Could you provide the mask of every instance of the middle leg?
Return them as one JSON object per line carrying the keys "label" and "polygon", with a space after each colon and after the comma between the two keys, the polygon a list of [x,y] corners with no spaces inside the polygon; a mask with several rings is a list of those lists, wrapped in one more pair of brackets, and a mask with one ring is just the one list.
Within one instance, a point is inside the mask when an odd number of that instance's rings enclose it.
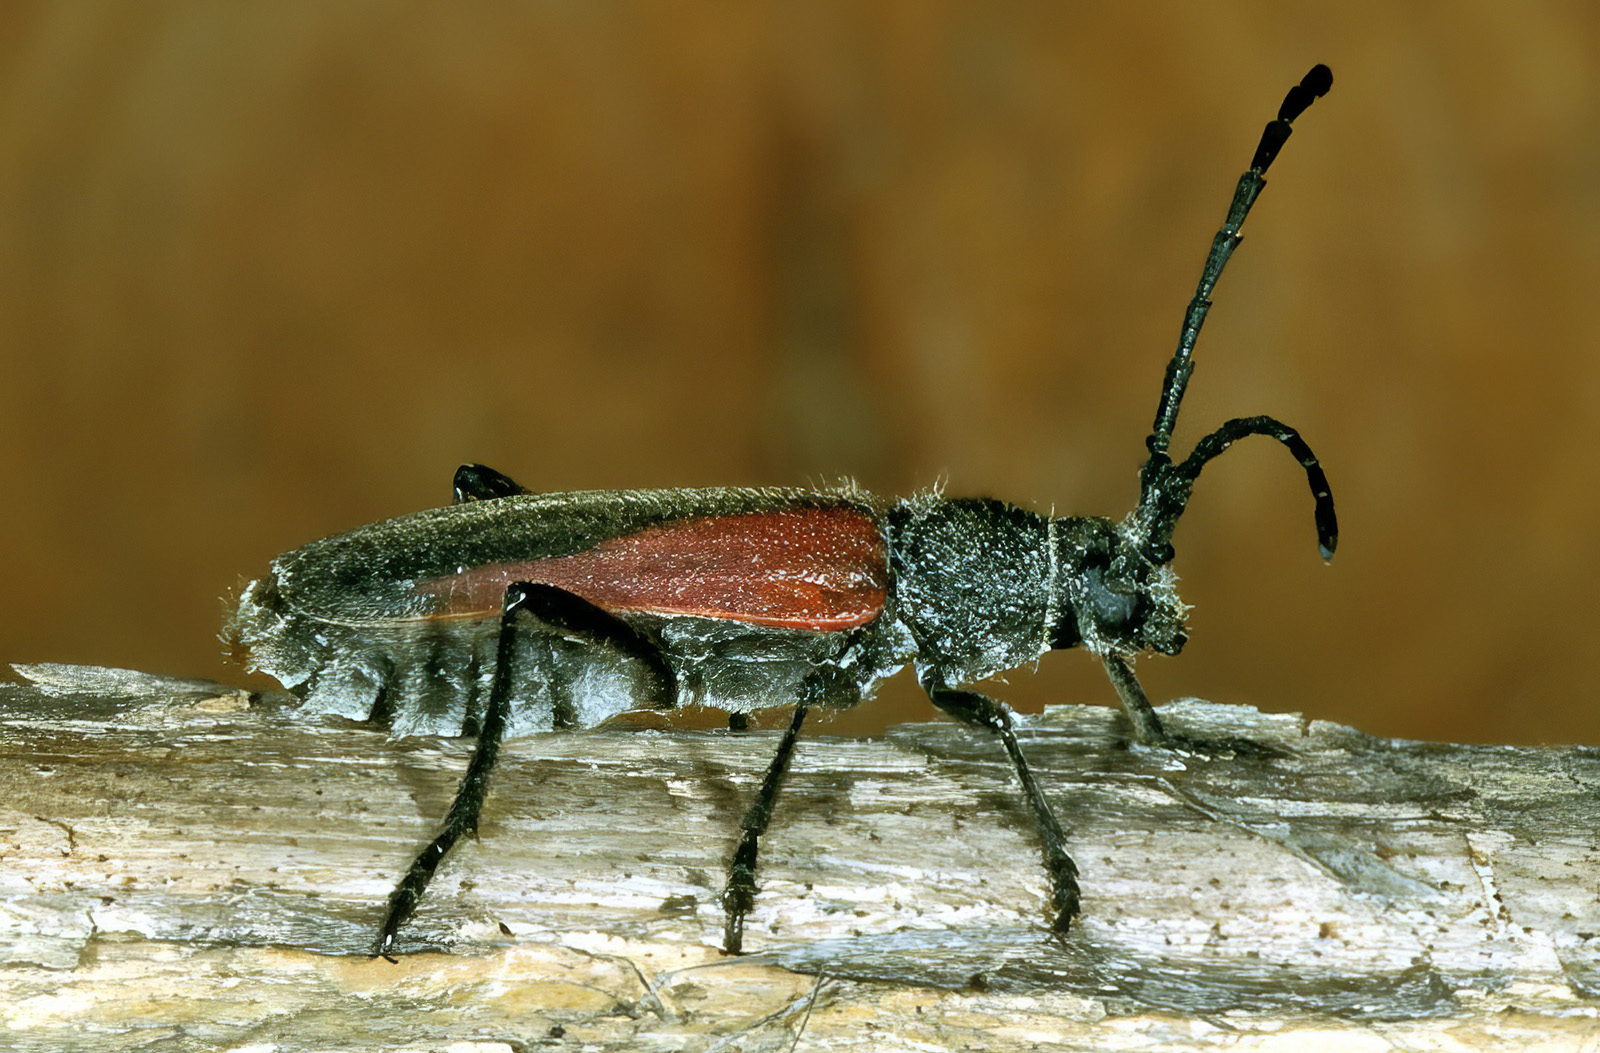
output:
{"label": "middle leg", "polygon": [[800,729],[808,710],[811,694],[808,690],[797,705],[790,724],[770,765],[756,799],[743,818],[741,838],[730,863],[727,882],[721,900],[725,912],[724,949],[730,954],[741,954],[744,918],[752,907],[756,891],[755,876],[760,839],[769,824],[777,796],[791,761]]}
{"label": "middle leg", "polygon": [[1051,928],[1058,934],[1065,934],[1081,907],[1076,865],[1065,849],[1065,837],[1025,758],[1015,734],[1011,712],[1004,704],[976,692],[954,689],[924,682],[924,686],[935,706],[965,723],[991,731],[999,735],[1033,812],[1040,838],[1044,865],[1051,882],[1052,904],[1056,913]]}

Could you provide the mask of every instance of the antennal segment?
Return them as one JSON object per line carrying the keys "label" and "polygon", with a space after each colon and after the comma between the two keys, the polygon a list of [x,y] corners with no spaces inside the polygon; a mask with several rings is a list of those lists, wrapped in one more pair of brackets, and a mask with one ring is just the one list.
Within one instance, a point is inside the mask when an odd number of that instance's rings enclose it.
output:
{"label": "antennal segment", "polygon": [[1152,558],[1164,564],[1172,559],[1171,536],[1192,492],[1193,485],[1206,463],[1224,452],[1239,439],[1253,435],[1267,435],[1281,442],[1305,470],[1315,502],[1314,514],[1320,553],[1324,560],[1331,560],[1337,546],[1338,528],[1330,486],[1316,455],[1295,429],[1268,415],[1232,419],[1199,441],[1189,456],[1180,464],[1168,467],[1162,474],[1161,483],[1146,506],[1149,515],[1147,549]]}
{"label": "antennal segment", "polygon": [[1239,230],[1265,183],[1265,174],[1291,133],[1291,122],[1332,87],[1332,73],[1326,65],[1318,64],[1287,94],[1276,119],[1266,126],[1249,168],[1239,179],[1225,223],[1215,236],[1194,296],[1187,308],[1178,346],[1166,370],[1164,384],[1152,431],[1146,442],[1150,455],[1141,472],[1141,506],[1149,506],[1171,460],[1167,452],[1183,395],[1193,370],[1192,355],[1201,327],[1212,304],[1210,297],[1224,267],[1242,238]]}

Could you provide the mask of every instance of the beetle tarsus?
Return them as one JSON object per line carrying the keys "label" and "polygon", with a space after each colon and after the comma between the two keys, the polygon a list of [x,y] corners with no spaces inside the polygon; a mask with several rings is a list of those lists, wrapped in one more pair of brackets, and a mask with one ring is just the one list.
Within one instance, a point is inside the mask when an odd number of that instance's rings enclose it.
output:
{"label": "beetle tarsus", "polygon": [[1034,778],[1016,737],[1011,712],[1004,704],[975,692],[925,684],[930,699],[936,707],[967,724],[989,730],[1000,736],[1034,815],[1040,838],[1044,866],[1050,878],[1053,908],[1052,931],[1064,935],[1081,909],[1077,867],[1065,848],[1065,837],[1047,801]]}
{"label": "beetle tarsus", "polygon": [[776,798],[791,761],[798,734],[808,709],[808,702],[803,700],[796,707],[790,724],[769,767],[756,799],[743,817],[741,838],[730,863],[727,882],[721,899],[726,915],[724,934],[724,950],[730,954],[742,953],[743,921],[752,907],[756,891],[755,878],[760,837],[764,834],[770,821]]}

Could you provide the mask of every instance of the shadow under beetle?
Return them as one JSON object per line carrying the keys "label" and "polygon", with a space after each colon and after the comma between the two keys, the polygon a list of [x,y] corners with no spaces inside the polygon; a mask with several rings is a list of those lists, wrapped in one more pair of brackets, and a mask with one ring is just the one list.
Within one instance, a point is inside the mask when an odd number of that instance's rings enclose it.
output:
{"label": "shadow under beetle", "polygon": [[1237,186],[1225,224],[1215,237],[1166,374],[1134,510],[1124,519],[1046,516],[991,499],[949,498],[935,492],[884,500],[853,488],[629,491],[534,495],[494,470],[472,464],[456,472],[454,505],[370,525],[277,557],[267,576],[245,587],[229,629],[251,663],[302,697],[304,711],[382,722],[396,734],[477,734],[476,749],[439,835],[418,856],[391,895],[373,953],[387,957],[441,860],[462,834],[475,831],[499,744],[507,735],[593,725],[642,706],[706,705],[741,716],[761,708],[792,704],[795,712],[742,827],[723,893],[726,950],[741,950],[743,920],[753,903],[758,849],[805,716],[813,706],[848,707],[870,696],[879,681],[909,664],[937,708],[1000,736],[1037,823],[1058,934],[1079,911],[1079,887],[1062,831],[1026,762],[1006,705],[960,686],[1033,661],[1049,650],[1081,646],[1102,660],[1140,743],[1158,747],[1206,748],[1165,731],[1128,664],[1139,652],[1178,653],[1185,643],[1185,608],[1176,595],[1171,537],[1202,467],[1241,437],[1266,434],[1282,443],[1307,472],[1321,555],[1332,557],[1338,533],[1330,489],[1316,457],[1295,430],[1266,415],[1228,420],[1176,464],[1167,451],[1212,291],[1293,120],[1332,86],[1329,68],[1318,64],[1288,95]]}

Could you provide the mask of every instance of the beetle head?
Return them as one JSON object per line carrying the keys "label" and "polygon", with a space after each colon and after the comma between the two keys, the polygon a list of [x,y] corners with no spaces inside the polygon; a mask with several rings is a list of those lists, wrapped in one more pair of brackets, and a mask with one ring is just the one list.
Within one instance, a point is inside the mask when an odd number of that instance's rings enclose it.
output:
{"label": "beetle head", "polygon": [[[1268,416],[1234,418],[1200,440],[1184,460],[1175,463],[1168,452],[1181,403],[1194,366],[1192,355],[1218,279],[1241,238],[1240,229],[1265,184],[1265,174],[1289,136],[1292,122],[1331,87],[1332,75],[1326,66],[1317,65],[1287,95],[1276,119],[1267,125],[1248,170],[1241,176],[1224,225],[1214,239],[1195,293],[1186,312],[1178,346],[1168,365],[1152,430],[1146,441],[1149,456],[1140,473],[1141,495],[1135,511],[1118,527],[1115,542],[1106,536],[1104,570],[1097,571],[1086,548],[1082,573],[1085,610],[1077,620],[1087,623],[1082,641],[1093,650],[1096,645],[1087,628],[1095,628],[1113,642],[1120,625],[1129,644],[1141,644],[1140,648],[1175,653],[1182,645],[1183,608],[1171,588],[1172,536],[1203,466],[1246,435],[1267,435],[1281,442],[1304,468],[1314,499],[1319,548],[1324,560],[1330,559],[1337,544],[1337,526],[1329,485],[1318,460],[1296,430]],[[1109,649],[1128,650],[1117,642]]]}
{"label": "beetle head", "polygon": [[1146,528],[1138,511],[1120,524],[1100,518],[1072,518],[1055,520],[1060,611],[1051,645],[1058,648],[1082,645],[1092,653],[1130,656],[1148,651],[1177,655],[1186,641],[1185,623],[1187,608],[1176,595],[1176,576],[1166,562],[1152,559],[1146,550]]}
{"label": "beetle head", "polygon": [[1283,444],[1304,468],[1315,501],[1314,514],[1320,554],[1330,560],[1337,544],[1337,524],[1327,479],[1314,454],[1295,430],[1268,416],[1232,419],[1201,440],[1187,458],[1177,464],[1155,446],[1141,474],[1141,501],[1121,524],[1102,519],[1076,518],[1055,520],[1058,590],[1062,600],[1051,643],[1054,648],[1082,645],[1094,653],[1130,656],[1145,651],[1177,655],[1186,641],[1186,607],[1176,595],[1171,538],[1203,466],[1239,439],[1250,435],[1269,435]]}

